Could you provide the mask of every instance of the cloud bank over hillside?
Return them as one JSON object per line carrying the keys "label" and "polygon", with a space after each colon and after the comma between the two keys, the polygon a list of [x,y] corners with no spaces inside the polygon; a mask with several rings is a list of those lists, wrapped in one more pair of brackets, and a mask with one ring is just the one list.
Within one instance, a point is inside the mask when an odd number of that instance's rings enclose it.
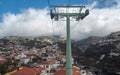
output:
{"label": "cloud bank over hillside", "polygon": [[[30,9],[25,9],[21,11],[22,12],[18,14],[10,13],[5,13],[3,16],[3,20],[4,21],[0,22],[0,35],[1,37],[8,36],[42,36],[53,35],[53,28],[54,30],[54,34],[56,35],[60,35],[65,36],[66,32],[66,27],[65,22],[61,21],[55,22],[54,20],[52,26],[52,22],[48,13],[50,13],[49,12],[48,8],[41,9],[29,8]],[[106,1],[106,5],[108,5],[109,3],[109,7],[101,8],[95,8],[92,10],[90,12],[89,16],[87,16],[84,20],[78,21],[80,22],[76,25],[77,22],[72,22],[71,20],[71,35],[73,39],[81,39],[85,38],[89,36],[105,36],[112,32],[119,31],[120,31],[120,0],[113,0],[118,4],[111,6],[110,5],[112,5],[113,1],[110,2]],[[90,9],[94,7],[94,6],[98,4],[99,3],[95,2],[92,4],[87,5]]]}

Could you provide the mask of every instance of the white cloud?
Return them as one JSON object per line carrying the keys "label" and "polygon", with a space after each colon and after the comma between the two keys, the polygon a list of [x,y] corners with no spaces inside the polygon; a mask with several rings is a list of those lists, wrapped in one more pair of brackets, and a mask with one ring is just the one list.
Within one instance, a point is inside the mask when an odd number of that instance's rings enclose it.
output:
{"label": "white cloud", "polygon": [[1,29],[0,33],[2,34],[1,36],[17,35],[24,36],[37,36],[41,35],[39,36],[45,35],[51,33],[51,29],[49,28],[51,28],[50,21],[51,23],[49,16],[48,14],[47,16],[48,10],[46,9],[41,9],[43,10],[38,9],[34,9],[30,8],[27,10],[23,10],[20,14],[16,14],[8,13],[4,15],[3,21],[0,26],[1,26],[0,29],[1,27],[0,31]]}
{"label": "white cloud", "polygon": [[114,10],[114,8],[110,9],[111,8],[107,8],[103,9],[95,9],[91,11],[90,15],[85,18],[84,20],[79,23],[79,25],[73,30],[78,30],[79,33],[75,36],[80,35],[80,37],[78,37],[78,39],[82,37],[82,38],[90,36],[105,36],[111,33],[112,32],[119,31],[120,29],[120,18],[119,20],[120,15],[120,13],[119,15],[120,10],[115,8]]}
{"label": "white cloud", "polygon": [[[3,22],[0,23],[0,36],[9,36],[13,35],[18,36],[37,36],[52,35],[53,30],[52,29],[52,23],[49,15],[48,14],[49,10],[46,8],[42,9],[38,9],[28,8],[30,9],[23,10],[18,14],[8,13],[3,16]],[[83,20],[79,22],[77,26],[74,27],[75,23],[76,22],[71,22],[71,34],[73,39],[81,39],[85,38],[89,36],[105,36],[112,32],[119,31],[120,29],[120,8],[120,0],[114,0],[119,4],[112,7],[99,9],[100,8],[92,9],[94,10],[90,11],[90,15],[88,16]],[[67,22],[59,21],[61,22],[55,22],[54,20],[53,24],[54,28],[54,34],[63,35],[67,34],[66,33],[66,27],[65,23]],[[92,8],[98,3],[96,2],[95,2],[91,5],[87,5],[90,6]]]}

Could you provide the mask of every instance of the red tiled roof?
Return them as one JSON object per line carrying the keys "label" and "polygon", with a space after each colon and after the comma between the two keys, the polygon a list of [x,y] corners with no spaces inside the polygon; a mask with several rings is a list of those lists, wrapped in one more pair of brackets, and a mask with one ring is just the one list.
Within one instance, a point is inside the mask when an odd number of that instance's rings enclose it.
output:
{"label": "red tiled roof", "polygon": [[38,66],[39,71],[44,70],[46,69],[44,68],[39,66],[39,68]]}
{"label": "red tiled roof", "polygon": [[23,69],[21,69],[11,75],[29,75],[40,74],[42,69],[44,68],[33,68],[23,67]]}
{"label": "red tiled roof", "polygon": [[57,60],[55,59],[51,59],[51,60],[40,63],[40,64],[44,65],[55,64],[56,64]]}
{"label": "red tiled roof", "polygon": [[[66,68],[65,67],[61,69],[52,75],[66,75]],[[73,66],[72,73],[73,71],[73,75],[81,75],[79,71],[75,68]]]}
{"label": "red tiled roof", "polygon": [[0,60],[0,64],[3,64],[8,61],[4,60]]}

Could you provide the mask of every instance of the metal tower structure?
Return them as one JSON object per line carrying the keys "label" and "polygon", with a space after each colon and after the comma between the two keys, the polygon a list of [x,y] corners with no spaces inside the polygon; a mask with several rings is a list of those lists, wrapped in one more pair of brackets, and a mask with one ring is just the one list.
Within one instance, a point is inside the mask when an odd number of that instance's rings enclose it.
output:
{"label": "metal tower structure", "polygon": [[57,21],[61,18],[66,18],[66,23],[67,27],[66,25],[67,35],[67,40],[66,55],[67,59],[66,60],[66,75],[72,75],[72,57],[71,44],[71,40],[70,25],[70,20],[71,18],[75,18],[77,22],[78,21],[81,19],[81,20],[85,18],[89,13],[89,10],[87,10],[83,13],[81,12],[84,7],[85,9],[85,6],[51,6],[52,9],[51,9],[50,13],[51,19],[55,19]]}

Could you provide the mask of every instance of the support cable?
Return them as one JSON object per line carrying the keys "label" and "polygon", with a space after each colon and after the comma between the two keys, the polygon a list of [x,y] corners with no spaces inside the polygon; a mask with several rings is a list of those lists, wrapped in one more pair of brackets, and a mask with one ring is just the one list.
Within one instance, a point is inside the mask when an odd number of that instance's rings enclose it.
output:
{"label": "support cable", "polygon": [[[51,19],[52,29],[53,41],[54,39],[53,46],[55,44],[56,49],[55,47],[56,51],[57,49],[57,40],[55,36],[55,32],[54,23],[53,19]],[[51,12],[51,6],[50,8],[51,5],[49,0],[47,0],[48,2],[49,9]]]}
{"label": "support cable", "polygon": [[[106,1],[107,0],[103,0],[91,9],[89,10],[91,11],[97,7],[99,5],[100,5]],[[74,29],[79,23],[79,20],[72,28],[73,31]]]}
{"label": "support cable", "polygon": [[48,2],[49,10],[50,8],[50,2],[51,1],[47,0]]}
{"label": "support cable", "polygon": [[70,4],[70,0],[68,0],[68,7]]}
{"label": "support cable", "polygon": [[103,0],[100,2],[91,9],[89,10],[91,11],[97,7],[99,5],[100,5],[106,1],[107,0]]}
{"label": "support cable", "polygon": [[[51,25],[52,29],[52,33],[54,39],[54,28],[53,23],[53,19],[51,19],[51,23],[52,27]],[[51,6],[50,8],[51,5],[49,0],[47,0],[48,5],[50,12],[51,10]]]}

